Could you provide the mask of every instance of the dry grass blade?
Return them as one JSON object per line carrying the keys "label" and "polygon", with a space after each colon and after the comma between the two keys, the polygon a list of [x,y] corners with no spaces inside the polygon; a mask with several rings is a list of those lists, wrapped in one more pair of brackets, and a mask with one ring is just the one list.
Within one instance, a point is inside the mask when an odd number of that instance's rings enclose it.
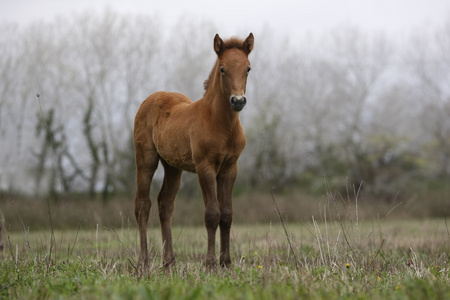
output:
{"label": "dry grass blade", "polygon": [[447,222],[447,216],[445,215],[444,219],[447,232],[448,237],[450,240],[450,233],[449,228]]}
{"label": "dry grass blade", "polygon": [[134,259],[132,254],[129,250],[124,244],[118,235],[114,228],[109,228],[114,234],[117,239],[124,248],[126,251],[129,257],[128,261],[129,261],[134,270],[136,271],[139,269],[136,267],[137,263]]}
{"label": "dry grass blade", "polygon": [[72,254],[76,243],[78,238],[79,230],[80,232],[81,223],[79,223],[78,226],[74,242],[71,248],[70,249],[70,245],[69,244],[69,249],[68,256],[70,257]]}
{"label": "dry grass blade", "polygon": [[275,209],[277,216],[281,224],[285,234],[286,238],[287,239],[290,251],[291,251],[294,258],[296,270],[299,271],[298,260],[293,247],[284,221],[282,217],[277,203],[274,196],[273,191],[273,187],[271,190],[271,195],[272,199]]}
{"label": "dry grass blade", "polygon": [[3,219],[4,218],[0,217],[0,252],[3,252],[4,250],[3,233]]}
{"label": "dry grass blade", "polygon": [[385,243],[385,239],[383,239],[380,246],[376,252],[375,256],[372,259],[367,269],[368,269],[369,271],[372,266],[376,258],[380,253],[381,250]]}
{"label": "dry grass blade", "polygon": [[55,243],[55,238],[54,231],[53,220],[51,214],[50,203],[48,197],[47,199],[48,215],[50,223],[51,233],[51,235],[49,253],[48,266],[47,264],[48,268],[51,262],[52,253]]}
{"label": "dry grass blade", "polygon": [[[19,224],[25,236],[27,249],[29,250],[34,259],[35,261],[36,259],[36,258],[35,254],[34,254],[30,244],[29,236],[29,232],[26,228],[24,223],[19,213],[17,211],[17,215],[20,223]],[[16,251],[17,253],[17,248]]]}

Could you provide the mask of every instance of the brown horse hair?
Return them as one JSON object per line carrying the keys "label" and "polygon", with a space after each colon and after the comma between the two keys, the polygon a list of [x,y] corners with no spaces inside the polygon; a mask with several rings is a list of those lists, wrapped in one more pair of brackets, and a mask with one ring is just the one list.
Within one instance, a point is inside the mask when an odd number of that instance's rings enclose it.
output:
{"label": "brown horse hair", "polygon": [[232,193],[238,172],[238,160],[246,144],[245,134],[238,114],[247,103],[245,93],[250,64],[248,57],[253,48],[254,38],[251,32],[243,42],[235,37],[225,42],[216,33],[213,46],[218,58],[205,85],[206,91],[205,96],[197,101],[193,101],[181,93],[159,91],[151,94],[141,105],[136,115],[133,135],[134,139],[136,163],[136,178],[135,215],[139,230],[140,249],[139,260],[142,272],[148,271],[149,264],[147,230],[147,225],[152,204],[150,197],[150,189],[152,180],[159,163],[164,167],[164,179],[157,198],[163,249],[162,257],[163,267],[168,268],[175,265],[172,234],[172,218],[175,206],[175,199],[180,186],[183,171],[197,173],[204,204],[204,219],[207,232],[207,251],[204,262],[209,269],[217,265],[215,245],[217,229],[220,229],[220,243],[219,262],[222,267],[231,267],[230,242],[230,232],[232,221]]}
{"label": "brown horse hair", "polygon": [[[225,40],[223,45],[224,49],[233,49],[233,48],[245,51],[242,39],[236,37],[232,37],[226,41]],[[204,81],[204,94],[206,94],[208,90],[210,82],[212,81],[212,77],[213,77],[218,67],[218,63],[219,59],[217,59],[215,64],[210,73],[208,77],[209,78]]]}

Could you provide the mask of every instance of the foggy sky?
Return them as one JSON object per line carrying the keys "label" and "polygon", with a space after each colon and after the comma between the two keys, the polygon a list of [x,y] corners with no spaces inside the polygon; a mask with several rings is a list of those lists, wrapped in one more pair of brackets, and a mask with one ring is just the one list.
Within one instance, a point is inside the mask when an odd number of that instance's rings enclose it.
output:
{"label": "foggy sky", "polygon": [[314,33],[327,31],[338,25],[348,24],[370,31],[380,31],[392,34],[406,34],[419,28],[439,26],[444,20],[450,16],[450,1],[444,0],[328,0],[310,0],[244,1],[240,0],[222,1],[199,0],[185,1],[177,1],[173,0],[159,1],[129,0],[124,1],[90,0],[71,1],[51,0],[19,0],[11,1],[1,0],[0,20],[16,22],[26,24],[36,20],[45,20],[50,21],[56,16],[69,16],[73,13],[79,13],[87,11],[95,11],[100,12],[107,8],[112,9],[120,13],[136,13],[157,16],[170,26],[183,16],[203,19],[214,22],[225,36],[245,33],[249,31],[256,32],[269,28],[279,35],[300,35],[310,32]]}

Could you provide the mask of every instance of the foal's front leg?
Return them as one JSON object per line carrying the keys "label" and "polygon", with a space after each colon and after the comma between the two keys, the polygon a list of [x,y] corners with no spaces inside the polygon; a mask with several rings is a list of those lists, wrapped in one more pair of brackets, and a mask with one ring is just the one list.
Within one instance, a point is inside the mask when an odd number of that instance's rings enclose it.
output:
{"label": "foal's front leg", "polygon": [[216,190],[216,174],[213,168],[199,166],[201,167],[197,167],[197,171],[202,192],[204,202],[205,206],[205,214],[204,219],[207,232],[208,239],[207,243],[206,266],[209,267],[213,267],[216,265],[215,244],[215,238],[217,229],[219,225],[220,219],[220,213]]}
{"label": "foal's front leg", "polygon": [[230,232],[232,221],[232,217],[233,213],[232,208],[232,192],[233,188],[237,175],[237,164],[233,164],[228,167],[223,167],[217,178],[217,190],[218,198],[220,209],[220,265],[223,267],[231,267],[230,246]]}

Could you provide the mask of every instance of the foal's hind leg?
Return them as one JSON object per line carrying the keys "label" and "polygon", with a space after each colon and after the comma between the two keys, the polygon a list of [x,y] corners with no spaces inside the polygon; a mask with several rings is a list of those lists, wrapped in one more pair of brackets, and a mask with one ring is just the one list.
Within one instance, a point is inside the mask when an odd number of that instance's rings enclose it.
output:
{"label": "foal's hind leg", "polygon": [[151,201],[149,195],[151,182],[155,171],[158,165],[159,157],[156,151],[153,147],[145,147],[144,143],[140,142],[135,143],[136,152],[137,182],[137,190],[135,198],[135,215],[139,229],[140,245],[140,249],[139,262],[144,268],[148,267],[147,236],[147,224],[151,206]]}
{"label": "foal's hind leg", "polygon": [[172,231],[172,217],[174,209],[174,204],[175,198],[180,186],[181,182],[182,171],[169,165],[163,160],[161,160],[164,167],[165,172],[163,184],[160,192],[158,196],[159,216],[160,220],[163,248],[163,261],[164,267],[168,267],[175,263],[175,257],[173,252]]}

